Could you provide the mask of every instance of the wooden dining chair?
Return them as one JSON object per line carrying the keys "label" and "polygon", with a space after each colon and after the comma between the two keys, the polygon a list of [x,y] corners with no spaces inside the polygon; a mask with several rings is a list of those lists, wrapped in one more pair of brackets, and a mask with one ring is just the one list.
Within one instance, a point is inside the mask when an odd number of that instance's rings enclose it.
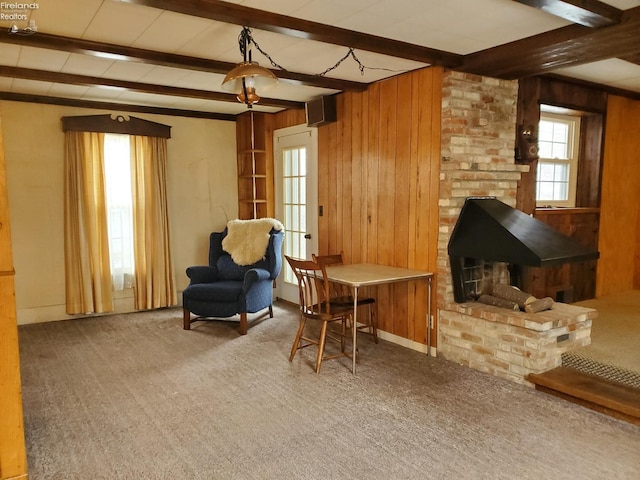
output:
{"label": "wooden dining chair", "polygon": [[[363,330],[373,335],[374,343],[378,343],[376,309],[375,298],[369,297],[362,298],[358,297],[357,307],[367,306],[367,316],[364,322],[356,328],[359,330]],[[353,298],[351,290],[348,286],[340,284],[334,282],[330,282],[331,302],[335,305],[339,305],[348,304],[353,305]],[[312,254],[313,261],[324,266],[339,265],[343,264],[342,252],[337,254],[323,255],[318,255]]]}
{"label": "wooden dining chair", "polygon": [[[347,333],[346,329],[347,323],[353,312],[353,306],[336,305],[330,304],[329,283],[325,274],[325,268],[316,262],[311,261],[294,259],[285,255],[287,261],[291,267],[298,281],[300,309],[299,325],[294,342],[292,346],[289,361],[292,362],[298,350],[314,345],[318,346],[315,369],[318,374],[323,360],[344,357],[351,358],[351,354],[345,348]],[[307,320],[321,323],[319,338],[310,338],[305,330]],[[327,339],[340,343],[340,354],[325,355],[325,345]],[[340,330],[332,330],[327,327],[332,323],[340,323]]]}

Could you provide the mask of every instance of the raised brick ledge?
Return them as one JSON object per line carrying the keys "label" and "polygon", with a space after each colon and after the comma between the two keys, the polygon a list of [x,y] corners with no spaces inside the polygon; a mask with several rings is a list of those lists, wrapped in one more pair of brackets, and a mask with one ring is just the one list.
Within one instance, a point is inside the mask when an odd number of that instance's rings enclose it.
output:
{"label": "raised brick ledge", "polygon": [[500,307],[473,302],[465,303],[449,303],[443,309],[459,313],[493,322],[516,326],[539,332],[549,331],[556,328],[573,325],[597,318],[598,312],[594,309],[556,302],[551,310],[535,313],[529,313],[509,310]]}

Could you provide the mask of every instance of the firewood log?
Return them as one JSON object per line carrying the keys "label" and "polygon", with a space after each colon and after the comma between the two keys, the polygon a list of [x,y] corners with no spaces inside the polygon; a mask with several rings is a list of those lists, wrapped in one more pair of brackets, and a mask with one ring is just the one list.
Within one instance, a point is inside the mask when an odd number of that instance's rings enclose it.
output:
{"label": "firewood log", "polygon": [[550,297],[546,297],[544,298],[535,300],[535,301],[525,306],[525,311],[528,313],[536,313],[541,311],[548,310],[552,308],[554,304],[554,300]]}
{"label": "firewood log", "polygon": [[535,297],[528,293],[523,292],[514,286],[503,284],[494,284],[492,291],[492,295],[496,297],[504,299],[517,303],[520,308],[524,309],[529,304],[533,303],[536,299]]}
{"label": "firewood log", "polygon": [[497,306],[503,308],[509,309],[510,310],[519,311],[519,307],[517,303],[506,299],[500,298],[490,295],[479,295],[478,302],[489,305]]}

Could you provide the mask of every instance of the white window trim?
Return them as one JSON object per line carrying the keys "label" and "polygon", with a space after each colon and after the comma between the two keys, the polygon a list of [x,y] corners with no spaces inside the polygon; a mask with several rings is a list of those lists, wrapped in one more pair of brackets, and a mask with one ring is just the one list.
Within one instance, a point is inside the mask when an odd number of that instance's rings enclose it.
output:
{"label": "white window trim", "polygon": [[577,180],[580,130],[580,117],[542,112],[540,117],[540,121],[545,120],[557,122],[560,121],[569,124],[568,153],[568,159],[539,158],[538,163],[542,162],[553,163],[569,163],[568,200],[564,201],[537,200],[537,181],[536,184],[536,208],[551,207],[575,207],[576,200]]}

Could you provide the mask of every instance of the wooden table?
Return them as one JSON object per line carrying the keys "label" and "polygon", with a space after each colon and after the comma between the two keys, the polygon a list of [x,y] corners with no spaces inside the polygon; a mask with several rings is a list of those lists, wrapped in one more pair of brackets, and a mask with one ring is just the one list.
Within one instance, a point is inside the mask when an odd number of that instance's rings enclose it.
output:
{"label": "wooden table", "polygon": [[357,309],[358,289],[362,287],[424,279],[427,281],[428,286],[426,323],[427,327],[427,356],[431,354],[430,350],[431,340],[430,336],[431,324],[430,320],[431,306],[433,273],[424,271],[374,264],[363,263],[332,266],[326,268],[327,277],[330,281],[351,287],[353,291],[354,308],[352,332],[353,336],[352,373],[356,373],[357,329]]}

